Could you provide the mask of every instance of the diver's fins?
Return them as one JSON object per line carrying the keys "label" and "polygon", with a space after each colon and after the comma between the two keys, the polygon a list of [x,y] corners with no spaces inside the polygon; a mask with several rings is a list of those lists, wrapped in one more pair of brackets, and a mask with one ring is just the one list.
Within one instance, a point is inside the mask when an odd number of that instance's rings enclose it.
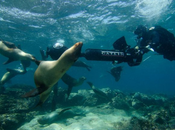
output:
{"label": "diver's fins", "polygon": [[126,49],[130,46],[128,45],[127,44],[124,36],[123,36],[121,37],[114,42],[113,45],[114,49],[117,50],[121,51],[125,51],[125,49]]}

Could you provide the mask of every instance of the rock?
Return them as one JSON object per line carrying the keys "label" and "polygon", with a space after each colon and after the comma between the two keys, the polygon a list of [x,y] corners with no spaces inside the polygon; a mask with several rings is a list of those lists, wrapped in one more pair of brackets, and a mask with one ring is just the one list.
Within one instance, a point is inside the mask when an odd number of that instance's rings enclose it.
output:
{"label": "rock", "polygon": [[6,89],[4,93],[0,95],[0,115],[1,113],[0,123],[2,124],[1,127],[3,129],[17,129],[23,122],[28,121],[32,119],[35,114],[36,116],[37,111],[32,111],[28,109],[31,107],[29,106],[34,104],[36,100],[36,98],[27,99],[23,98],[21,98],[21,95],[30,89],[32,89],[32,86],[29,86],[20,84],[16,84],[16,85],[11,86],[7,88]]}
{"label": "rock", "polygon": [[131,105],[134,109],[137,109],[145,107],[145,104],[144,104],[138,100],[134,99],[133,98]]}
{"label": "rock", "polygon": [[44,130],[63,130],[63,127],[61,125],[54,123],[50,125],[43,128],[41,129]]}
{"label": "rock", "polygon": [[167,101],[167,98],[163,95],[152,95],[152,96],[140,93],[141,92],[139,92],[135,93],[132,97],[132,99],[136,99],[143,103],[144,104],[148,106],[153,105],[163,105],[161,104]]}
{"label": "rock", "polygon": [[[30,98],[26,99],[19,97],[24,93],[30,89],[32,89],[31,86],[19,85],[15,85],[5,90],[5,93],[1,94],[0,99],[0,121],[2,129],[16,129],[20,127],[18,130],[31,130],[35,129],[40,130],[47,130],[51,129],[56,130],[79,129],[84,130],[104,130],[108,129],[113,130],[119,129],[122,130],[131,129],[138,130],[142,129],[144,130],[151,129],[149,130],[160,129],[175,129],[174,121],[175,115],[175,98],[170,99],[163,95],[147,95],[139,92],[132,94],[126,94],[118,90],[112,90],[108,88],[99,89],[107,94],[113,100],[108,101],[95,95],[95,93],[91,90],[79,90],[70,94],[70,98],[66,101],[65,98],[66,90],[61,88],[57,89],[57,93],[55,97],[53,91],[47,101],[43,105],[43,107],[38,107],[35,109],[28,109],[32,106],[35,106],[35,101],[37,104],[37,98]],[[50,115],[53,102],[52,102],[55,98],[55,108],[59,108],[59,110],[66,108],[71,108],[70,111],[66,111],[61,114],[58,118],[54,118],[48,123],[43,123],[39,124],[38,119],[44,116]],[[25,122],[26,122],[22,127],[21,125]],[[56,113],[54,117],[57,117]]]}
{"label": "rock", "polygon": [[170,129],[175,129],[175,118],[173,118],[169,121],[168,122]]}
{"label": "rock", "polygon": [[117,96],[112,99],[113,101],[112,102],[112,106],[118,109],[129,110],[130,109],[130,105],[129,105],[128,101],[123,98],[117,97]]}
{"label": "rock", "polygon": [[155,120],[154,118],[154,122],[160,124],[164,124],[165,123],[163,119],[159,116],[156,116]]}

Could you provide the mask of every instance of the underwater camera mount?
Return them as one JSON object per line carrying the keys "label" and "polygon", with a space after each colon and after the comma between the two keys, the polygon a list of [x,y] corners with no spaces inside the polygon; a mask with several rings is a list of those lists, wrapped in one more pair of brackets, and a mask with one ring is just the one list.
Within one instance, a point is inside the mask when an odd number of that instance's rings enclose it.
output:
{"label": "underwater camera mount", "polygon": [[126,62],[131,66],[135,66],[140,64],[142,59],[142,55],[141,57],[135,54],[135,50],[134,48],[130,48],[129,44],[128,46],[127,44],[124,36],[122,36],[122,37],[116,40],[113,44],[113,46],[115,50],[96,49],[86,49],[84,54],[83,52],[80,57],[84,57],[88,60],[103,61],[110,61],[114,62],[117,61],[119,63]]}

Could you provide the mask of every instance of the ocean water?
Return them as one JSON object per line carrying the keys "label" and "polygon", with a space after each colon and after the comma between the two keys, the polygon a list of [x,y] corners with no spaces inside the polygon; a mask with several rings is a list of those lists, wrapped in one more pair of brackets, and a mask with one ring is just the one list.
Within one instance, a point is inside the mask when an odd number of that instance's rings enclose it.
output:
{"label": "ocean water", "polygon": [[[82,50],[82,53],[86,48],[105,49],[113,49],[112,45],[114,41],[124,35],[128,44],[132,46],[136,45],[135,39],[136,37],[133,33],[134,29],[140,24],[146,25],[150,27],[155,25],[159,25],[167,29],[175,35],[175,3],[171,0],[94,0],[17,0],[19,1],[11,0],[0,0],[0,39],[12,42],[21,45],[23,50],[34,55],[37,59],[41,59],[39,51],[39,47],[46,49],[47,46],[59,42],[63,43],[68,47],[79,41],[84,43]],[[114,79],[108,72],[114,66],[111,62],[95,61],[89,61],[83,58],[80,59],[93,67],[90,72],[83,68],[72,67],[67,73],[76,78],[83,76],[87,77],[87,81],[93,82],[95,86],[99,88],[108,87],[112,89],[117,89],[128,92],[158,93],[165,94],[172,96],[175,94],[175,84],[174,80],[175,76],[175,62],[166,60],[162,56],[152,52],[145,54],[143,59],[146,59],[139,66],[131,67],[126,63],[121,63],[123,70],[121,74],[121,78],[117,83]],[[35,87],[33,76],[34,72],[37,67],[33,62],[30,71],[23,75],[16,76],[12,79],[10,84],[27,84]],[[5,68],[15,68],[20,67],[20,63],[16,61],[7,65],[1,64],[0,76],[1,76],[6,72]],[[8,59],[0,55],[0,63],[2,63]],[[83,89],[90,89],[88,85],[85,83],[80,87]],[[61,80],[58,84],[64,88],[66,86]],[[8,87],[9,83],[4,86]]]}
{"label": "ocean water", "polygon": [[[150,52],[143,55],[143,60],[141,64],[137,66],[131,67],[126,63],[117,64],[115,65],[108,61],[92,61],[82,58],[78,59],[93,67],[90,72],[86,68],[71,67],[66,73],[77,79],[82,76],[86,77],[86,80],[81,86],[73,88],[73,92],[68,100],[63,99],[68,86],[60,79],[57,86],[59,86],[58,95],[51,93],[47,101],[43,103],[42,107],[35,107],[39,96],[35,98],[21,98],[21,95],[30,89],[35,88],[34,79],[34,75],[37,65],[32,63],[27,73],[23,75],[18,75],[5,84],[6,91],[0,94],[0,129],[5,130],[31,130],[35,129],[40,130],[109,130],[124,130],[128,129],[132,130],[148,129],[152,130],[163,129],[175,129],[175,79],[175,61],[170,61],[155,52]],[[175,2],[172,0],[0,0],[0,39],[21,45],[23,51],[30,53],[40,60],[41,56],[39,50],[41,48],[45,50],[49,46],[57,42],[63,43],[65,46],[70,47],[75,43],[81,41],[83,42],[82,52],[89,48],[96,49],[113,49],[112,45],[120,36],[125,36],[127,43],[132,47],[136,45],[136,37],[133,32],[138,25],[142,24],[151,27],[155,25],[159,25],[165,28],[175,35]],[[16,69],[21,67],[20,61],[16,61],[6,65],[2,64],[8,59],[0,54],[0,78],[6,72],[6,68]],[[109,72],[113,67],[123,66],[123,70],[121,73],[120,79],[117,83],[114,78]],[[86,82],[87,81],[93,83],[96,88],[103,91],[98,98],[99,90],[96,94]],[[38,121],[44,119],[43,124]],[[104,97],[104,91],[108,98]]]}

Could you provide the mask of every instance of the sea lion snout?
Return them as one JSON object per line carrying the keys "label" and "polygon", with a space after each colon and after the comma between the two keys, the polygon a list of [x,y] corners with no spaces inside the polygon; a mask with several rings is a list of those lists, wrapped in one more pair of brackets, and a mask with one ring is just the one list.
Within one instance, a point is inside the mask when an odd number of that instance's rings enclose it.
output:
{"label": "sea lion snout", "polygon": [[83,45],[83,43],[82,42],[78,42],[74,44],[74,46],[76,50],[76,52],[80,54],[81,53],[81,49]]}
{"label": "sea lion snout", "polygon": [[81,42],[77,42],[77,44],[76,42],[74,46],[78,47],[76,46],[82,46],[84,44]]}
{"label": "sea lion snout", "polygon": [[79,42],[75,43],[73,47],[74,51],[72,51],[72,57],[74,60],[75,61],[78,59],[81,53],[81,49],[83,45],[83,43],[82,42]]}

